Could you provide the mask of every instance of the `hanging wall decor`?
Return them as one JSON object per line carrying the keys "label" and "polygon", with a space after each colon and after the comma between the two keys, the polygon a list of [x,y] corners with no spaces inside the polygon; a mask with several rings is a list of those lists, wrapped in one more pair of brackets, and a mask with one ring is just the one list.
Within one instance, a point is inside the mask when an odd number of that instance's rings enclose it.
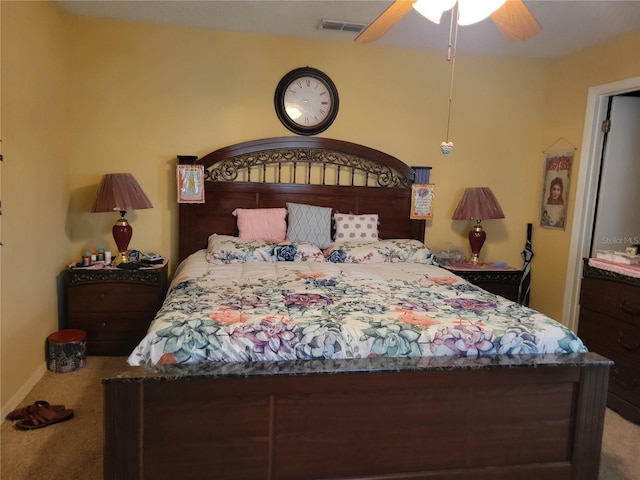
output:
{"label": "hanging wall decor", "polygon": [[433,219],[433,208],[435,184],[412,184],[411,210],[410,219]]}
{"label": "hanging wall decor", "polygon": [[204,165],[193,165],[179,164],[177,170],[177,183],[178,203],[205,203],[204,192]]}
{"label": "hanging wall decor", "polygon": [[571,168],[576,148],[574,147],[567,149],[559,149],[549,150],[545,152],[545,158],[540,209],[540,225],[546,228],[561,229],[565,229],[567,221],[567,209],[569,198],[569,190],[571,175]]}

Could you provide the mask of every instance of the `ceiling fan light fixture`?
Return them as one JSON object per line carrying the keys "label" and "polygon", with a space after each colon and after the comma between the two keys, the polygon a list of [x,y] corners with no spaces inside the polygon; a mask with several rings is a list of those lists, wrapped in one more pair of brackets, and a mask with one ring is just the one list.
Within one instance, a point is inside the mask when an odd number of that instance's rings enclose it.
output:
{"label": "ceiling fan light fixture", "polygon": [[443,13],[448,10],[452,9],[456,2],[456,0],[418,0],[413,4],[413,8],[426,18],[434,23],[439,24]]}
{"label": "ceiling fan light fixture", "polygon": [[459,13],[458,20],[458,24],[462,26],[469,25],[480,22],[488,17],[502,6],[507,0],[458,0],[458,7]]}

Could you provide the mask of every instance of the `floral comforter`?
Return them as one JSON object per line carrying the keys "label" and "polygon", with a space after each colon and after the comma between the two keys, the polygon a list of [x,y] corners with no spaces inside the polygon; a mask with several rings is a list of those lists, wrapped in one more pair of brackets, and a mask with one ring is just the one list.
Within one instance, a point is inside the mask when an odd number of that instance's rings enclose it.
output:
{"label": "floral comforter", "polygon": [[576,335],[561,324],[533,310],[487,292],[437,266],[413,263],[341,264],[326,262],[264,262],[229,264],[211,264],[206,261],[204,252],[198,252],[184,262],[174,277],[167,298],[145,337],[128,358],[129,364],[186,364],[210,361],[229,362],[380,357],[439,356],[447,355],[466,356],[583,352],[587,349]]}

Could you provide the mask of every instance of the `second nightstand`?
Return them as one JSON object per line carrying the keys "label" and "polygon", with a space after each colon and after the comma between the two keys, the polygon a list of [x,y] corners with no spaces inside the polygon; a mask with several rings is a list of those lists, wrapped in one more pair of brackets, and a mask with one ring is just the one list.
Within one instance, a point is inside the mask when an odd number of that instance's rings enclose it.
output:
{"label": "second nightstand", "polygon": [[162,304],[168,284],[168,266],[166,262],[156,267],[131,270],[107,267],[99,269],[83,268],[72,268],[67,270],[66,282],[67,298],[67,328],[80,329],[87,332],[87,355],[127,355],[131,353],[139,341],[144,337],[151,321]]}
{"label": "second nightstand", "polygon": [[522,270],[511,267],[497,267],[491,264],[481,264],[460,263],[443,266],[443,267],[477,286],[495,294],[500,295],[517,303],[519,294],[519,287],[522,276]]}

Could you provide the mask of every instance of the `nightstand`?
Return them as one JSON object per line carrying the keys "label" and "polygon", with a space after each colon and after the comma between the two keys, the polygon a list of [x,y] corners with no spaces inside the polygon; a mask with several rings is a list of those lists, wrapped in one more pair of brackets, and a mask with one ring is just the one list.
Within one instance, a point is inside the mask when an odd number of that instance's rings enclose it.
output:
{"label": "nightstand", "polygon": [[473,284],[490,292],[504,297],[515,302],[518,301],[520,283],[522,276],[522,270],[511,267],[497,267],[492,264],[478,263],[480,264],[464,263],[457,263],[444,266],[443,267],[468,281]]}
{"label": "nightstand", "polygon": [[133,270],[112,267],[94,268],[69,268],[66,272],[67,323],[66,328],[81,329],[87,333],[87,355],[128,355],[145,335],[151,321],[162,304],[168,286],[168,265],[166,261],[161,265]]}

